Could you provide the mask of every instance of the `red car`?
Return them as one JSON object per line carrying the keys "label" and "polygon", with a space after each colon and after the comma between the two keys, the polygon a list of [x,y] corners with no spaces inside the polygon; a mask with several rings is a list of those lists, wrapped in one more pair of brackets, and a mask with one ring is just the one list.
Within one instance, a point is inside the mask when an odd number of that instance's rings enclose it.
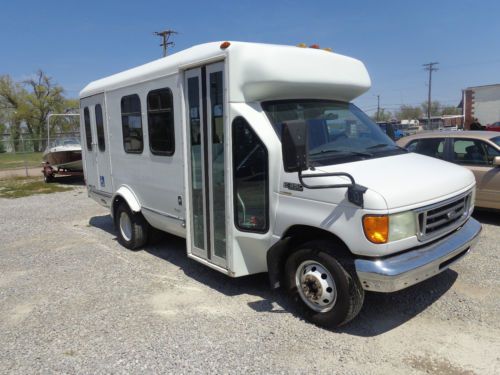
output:
{"label": "red car", "polygon": [[495,131],[500,132],[500,121],[499,121],[487,126],[485,130],[491,131]]}

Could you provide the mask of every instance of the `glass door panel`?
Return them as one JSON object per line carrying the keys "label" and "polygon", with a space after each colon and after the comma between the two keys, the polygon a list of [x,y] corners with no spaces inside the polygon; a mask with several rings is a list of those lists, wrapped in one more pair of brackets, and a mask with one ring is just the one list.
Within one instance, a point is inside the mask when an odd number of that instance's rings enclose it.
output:
{"label": "glass door panel", "polygon": [[225,146],[225,115],[223,71],[224,63],[217,63],[186,71],[185,76],[186,99],[187,105],[189,160],[189,191],[191,212],[190,229],[190,241],[192,253],[222,267],[226,267],[226,227]]}
{"label": "glass door panel", "polygon": [[211,151],[212,155],[211,160],[211,175],[213,226],[213,241],[214,255],[223,259],[226,259],[226,225],[225,221],[226,217],[225,204],[225,178],[224,125],[223,79],[223,74],[222,70],[211,72],[209,66],[207,78],[209,82],[210,91],[209,100],[210,104],[209,109],[209,115],[211,119]]}

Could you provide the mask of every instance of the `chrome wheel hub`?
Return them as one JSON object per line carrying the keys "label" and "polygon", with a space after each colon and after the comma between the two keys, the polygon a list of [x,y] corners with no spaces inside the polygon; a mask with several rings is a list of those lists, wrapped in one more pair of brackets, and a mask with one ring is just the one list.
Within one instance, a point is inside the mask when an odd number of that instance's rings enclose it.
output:
{"label": "chrome wheel hub", "polygon": [[132,238],[132,225],[131,220],[129,216],[126,212],[121,212],[119,220],[120,231],[122,236],[127,242],[131,240]]}
{"label": "chrome wheel hub", "polygon": [[305,261],[299,265],[296,272],[295,279],[297,289],[301,298],[306,304],[309,307],[315,311],[320,312],[326,312],[332,309],[336,303],[337,293],[335,282],[329,271],[322,265],[315,261]]}

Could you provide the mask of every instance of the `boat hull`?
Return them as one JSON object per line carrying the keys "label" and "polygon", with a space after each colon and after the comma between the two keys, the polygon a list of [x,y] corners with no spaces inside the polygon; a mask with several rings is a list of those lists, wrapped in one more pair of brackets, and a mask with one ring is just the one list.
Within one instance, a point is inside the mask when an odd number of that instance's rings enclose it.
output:
{"label": "boat hull", "polygon": [[57,147],[49,150],[44,154],[43,159],[45,162],[49,163],[52,168],[60,169],[64,169],[70,171],[83,171],[82,160],[81,149],[62,150],[57,150]]}

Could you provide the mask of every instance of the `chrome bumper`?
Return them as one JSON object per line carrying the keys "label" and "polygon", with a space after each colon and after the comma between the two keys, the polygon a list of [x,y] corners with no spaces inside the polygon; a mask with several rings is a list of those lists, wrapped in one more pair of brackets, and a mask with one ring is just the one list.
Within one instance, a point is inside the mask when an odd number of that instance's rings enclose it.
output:
{"label": "chrome bumper", "polygon": [[355,259],[355,266],[358,277],[364,289],[369,291],[386,292],[393,292],[403,289],[427,279],[445,270],[452,264],[466,255],[475,244],[481,231],[481,223],[470,217],[467,222],[459,229],[450,235],[429,245],[391,257],[380,259]]}

